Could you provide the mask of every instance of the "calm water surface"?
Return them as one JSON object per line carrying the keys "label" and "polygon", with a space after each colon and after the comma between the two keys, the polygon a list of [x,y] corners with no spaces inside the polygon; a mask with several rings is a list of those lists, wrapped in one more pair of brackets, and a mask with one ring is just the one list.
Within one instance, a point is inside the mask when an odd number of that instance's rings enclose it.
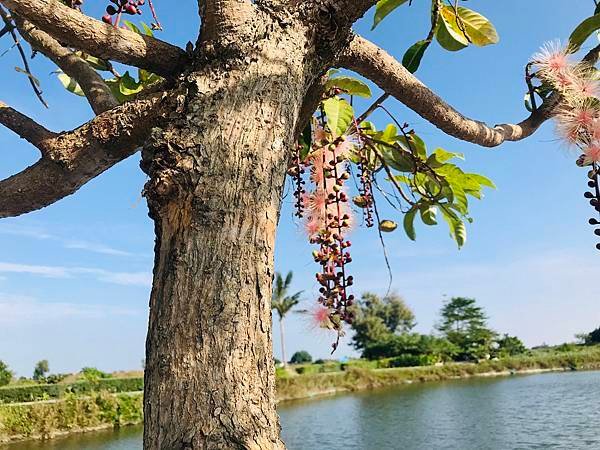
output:
{"label": "calm water surface", "polygon": [[[552,449],[600,449],[600,372],[573,372],[421,384],[306,401],[287,403],[279,407],[283,430],[283,436],[290,450],[345,450],[349,449],[372,450],[448,449],[457,450]],[[135,427],[115,432],[101,432],[60,439],[46,443],[30,443],[5,446],[3,450],[141,450],[141,428]]]}

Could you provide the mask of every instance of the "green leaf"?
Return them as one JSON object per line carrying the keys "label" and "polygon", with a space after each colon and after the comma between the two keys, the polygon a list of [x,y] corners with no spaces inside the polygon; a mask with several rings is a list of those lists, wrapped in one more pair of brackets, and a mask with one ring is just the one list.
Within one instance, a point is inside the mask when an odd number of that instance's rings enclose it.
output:
{"label": "green leaf", "polygon": [[362,97],[367,98],[371,97],[371,91],[368,85],[362,81],[353,77],[347,76],[339,76],[341,77],[331,78],[327,80],[325,88],[328,90],[336,87],[343,90],[346,94],[350,95],[354,95]]}
{"label": "green leaf", "polygon": [[496,190],[496,186],[493,182],[493,181],[488,178],[484,176],[479,174],[470,173],[469,172],[468,177],[474,180],[481,185],[489,187]]}
{"label": "green leaf", "polygon": [[438,149],[435,149],[432,155],[436,157],[435,158],[438,162],[443,163],[453,158],[457,158],[463,160],[464,160],[464,153],[449,152],[441,148],[436,148]]}
{"label": "green leaf", "polygon": [[407,236],[414,241],[416,238],[416,233],[414,227],[414,221],[417,211],[416,206],[413,206],[405,215],[403,221],[403,226]]}
{"label": "green leaf", "polygon": [[412,73],[415,73],[418,69],[423,56],[425,52],[430,44],[430,41],[426,40],[420,40],[414,44],[407,50],[402,59],[402,63],[406,69]]}
{"label": "green leaf", "polygon": [[[445,49],[449,51],[458,51],[468,46],[469,42],[462,32],[458,29],[455,29],[456,24],[454,12],[445,15],[441,13],[448,7],[443,7],[440,12],[440,16],[442,20],[439,21],[435,36],[439,44]],[[454,17],[454,22],[451,21]]]}
{"label": "green leaf", "polygon": [[152,37],[154,36],[154,32],[153,31],[146,23],[142,22],[141,23],[142,27],[146,35]]}
{"label": "green leaf", "polygon": [[121,21],[124,23],[126,27],[135,32],[139,34],[143,34],[139,28],[133,23],[132,22],[127,20],[125,20]]}
{"label": "green leaf", "polygon": [[131,96],[136,94],[142,91],[143,87],[142,83],[137,82],[134,78],[130,76],[128,70],[125,74],[120,77],[119,89],[122,94],[126,96]]}
{"label": "green leaf", "polygon": [[432,225],[437,225],[437,217],[436,219],[437,211],[437,207],[431,205],[427,205],[423,204],[419,209],[422,221],[427,225],[434,226]]}
{"label": "green leaf", "polygon": [[424,161],[427,159],[427,150],[425,142],[416,134],[412,133],[413,134],[409,134],[407,139],[403,137],[400,138],[399,141],[405,143],[408,147],[415,155],[419,157]]}
{"label": "green leaf", "polygon": [[591,36],[591,34],[600,29],[600,14],[596,14],[586,19],[580,24],[574,30],[569,38],[569,52],[573,53],[579,50],[584,42]]}
{"label": "green leaf", "polygon": [[474,11],[464,7],[459,7],[455,10],[452,6],[444,6],[439,10],[442,20],[436,34],[439,43],[446,49],[452,51],[460,50],[471,43],[477,46],[484,46],[497,43],[499,38],[496,30],[489,20],[480,14]]}
{"label": "green leaf", "polygon": [[466,227],[460,218],[453,212],[447,208],[441,208],[443,218],[447,222],[451,235],[456,242],[459,248],[460,248],[466,243],[467,237]]}
{"label": "green leaf", "polygon": [[348,128],[352,121],[354,113],[352,106],[346,101],[338,97],[333,97],[323,101],[323,106],[327,119],[327,125],[334,136],[334,137],[338,137],[344,134],[344,133]]}
{"label": "green leaf", "polygon": [[487,18],[480,14],[470,9],[463,7],[458,7],[458,16],[466,34],[472,43],[477,46],[484,46],[499,43],[499,37],[495,28]]}
{"label": "green leaf", "polygon": [[84,92],[79,85],[76,80],[61,72],[57,75],[59,80],[65,88],[70,92],[79,96],[85,96]]}
{"label": "green leaf", "polygon": [[384,18],[394,10],[403,4],[407,2],[407,0],[379,0],[376,5],[374,20],[373,24],[371,29],[373,30]]}

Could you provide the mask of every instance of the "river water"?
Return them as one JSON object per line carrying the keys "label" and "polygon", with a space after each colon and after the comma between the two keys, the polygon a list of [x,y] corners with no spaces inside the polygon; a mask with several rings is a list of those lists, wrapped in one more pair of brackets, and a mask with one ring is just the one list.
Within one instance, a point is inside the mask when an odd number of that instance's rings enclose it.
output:
{"label": "river water", "polygon": [[[455,450],[560,449],[600,449],[600,372],[570,372],[496,378],[461,380],[437,383],[416,384],[393,388],[287,403],[279,407],[284,436],[289,450],[409,450],[413,449],[424,450],[450,449]],[[116,432],[110,431],[84,434],[42,443],[24,443],[5,446],[3,450],[141,450],[141,427],[132,427]]]}

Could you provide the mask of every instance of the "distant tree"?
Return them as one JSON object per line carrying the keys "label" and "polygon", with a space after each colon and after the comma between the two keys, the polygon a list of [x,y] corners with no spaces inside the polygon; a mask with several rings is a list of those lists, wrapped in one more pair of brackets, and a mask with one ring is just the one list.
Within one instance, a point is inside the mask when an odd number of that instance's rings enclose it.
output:
{"label": "distant tree", "polygon": [[111,375],[93,367],[85,367],[81,369],[81,374],[84,379],[88,381],[97,381],[100,379],[110,378]]}
{"label": "distant tree", "polygon": [[281,349],[282,359],[284,366],[287,365],[287,361],[285,349],[285,338],[283,321],[285,317],[291,310],[295,306],[299,303],[302,290],[290,296],[287,295],[293,276],[293,272],[289,271],[284,280],[279,272],[276,273],[275,281],[273,289],[272,300],[272,309],[277,311],[279,319]]}
{"label": "distant tree", "polygon": [[471,298],[455,297],[445,303],[440,312],[441,317],[441,321],[437,326],[437,328],[447,340],[458,347],[459,351],[457,355],[457,359],[462,360],[471,360],[484,358],[490,355],[495,337],[496,333],[487,327],[487,318],[482,308],[476,305],[476,300]]}
{"label": "distant tree", "polygon": [[522,341],[518,337],[514,336],[509,336],[508,334],[504,334],[501,338],[496,341],[497,345],[498,346],[496,350],[497,354],[501,357],[506,356],[512,356],[525,353],[527,349]]}
{"label": "distant tree", "polygon": [[38,361],[34,369],[33,375],[33,379],[36,381],[41,381],[45,379],[45,375],[49,372],[49,364],[48,360],[43,359],[45,360]]}
{"label": "distant tree", "polygon": [[301,350],[303,351],[298,351],[293,354],[290,363],[295,364],[309,363],[312,362],[312,357],[307,351]]}
{"label": "distant tree", "polygon": [[13,377],[13,372],[9,370],[8,365],[1,360],[0,361],[0,386],[4,386],[8,384],[9,384]]}
{"label": "distant tree", "polygon": [[388,340],[395,334],[402,333],[406,333],[413,329],[416,324],[414,314],[406,304],[404,300],[396,293],[392,293],[385,297],[381,298],[377,295],[372,293],[364,293],[361,298],[353,307],[353,311],[355,316],[351,326],[354,333],[352,340],[354,347],[358,350],[364,350],[368,345]]}
{"label": "distant tree", "polygon": [[409,356],[416,357],[429,364],[450,360],[455,356],[458,351],[457,347],[444,338],[416,333],[405,333],[398,335],[389,335],[388,339],[369,344],[363,351],[362,356],[368,359],[375,359],[396,357]]}
{"label": "distant tree", "polygon": [[596,329],[589,333],[584,333],[576,335],[576,337],[586,345],[591,345],[600,344],[600,327],[596,328]]}

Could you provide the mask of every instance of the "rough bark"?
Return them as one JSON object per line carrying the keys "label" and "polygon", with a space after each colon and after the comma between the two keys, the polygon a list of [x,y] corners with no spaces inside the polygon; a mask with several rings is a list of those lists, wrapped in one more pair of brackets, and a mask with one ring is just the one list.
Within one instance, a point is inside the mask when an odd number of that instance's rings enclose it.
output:
{"label": "rough bark", "polygon": [[145,190],[156,231],[154,282],[151,297],[145,373],[145,422],[144,445],[145,450],[191,449],[282,449],[274,392],[275,387],[271,333],[271,294],[274,242],[286,165],[303,98],[310,83],[305,64],[305,43],[301,34],[278,30],[278,39],[261,41],[244,51],[245,57],[210,61],[201,72],[190,74],[184,81],[188,93],[184,113],[167,127],[155,130],[143,152],[142,168],[151,176]]}

